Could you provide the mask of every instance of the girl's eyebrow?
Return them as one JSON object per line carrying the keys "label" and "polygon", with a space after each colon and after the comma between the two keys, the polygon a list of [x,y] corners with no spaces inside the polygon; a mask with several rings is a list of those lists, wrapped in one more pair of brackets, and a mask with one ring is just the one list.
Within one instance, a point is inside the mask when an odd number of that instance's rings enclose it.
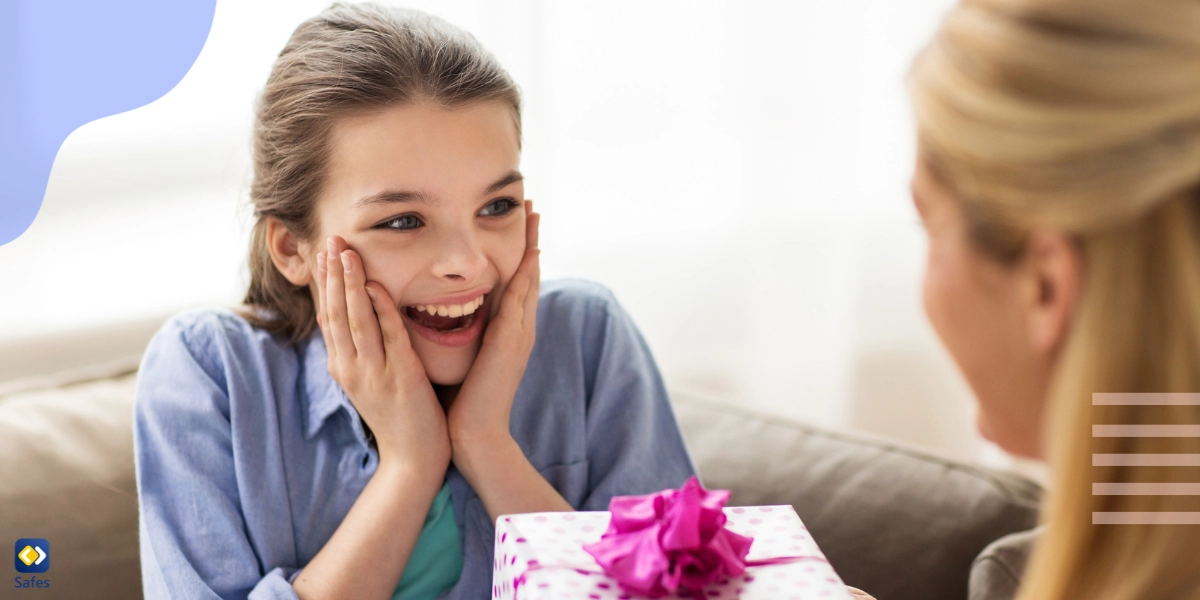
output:
{"label": "girl's eyebrow", "polygon": [[[367,196],[355,202],[354,207],[356,208],[380,204],[407,203],[422,203],[435,206],[439,203],[437,199],[423,192],[410,191],[388,190]],[[489,185],[484,192],[484,195],[491,194],[519,181],[523,181],[523,175],[515,170],[510,172],[500,179]]]}
{"label": "girl's eyebrow", "polygon": [[500,190],[512,184],[523,180],[523,176],[520,172],[513,170],[500,179],[488,186],[485,191],[484,195],[490,194]]}
{"label": "girl's eyebrow", "polygon": [[423,192],[403,191],[383,191],[363,198],[357,201],[353,206],[357,208],[378,204],[405,203],[411,203],[418,202],[433,205],[438,204],[437,200],[431,196]]}

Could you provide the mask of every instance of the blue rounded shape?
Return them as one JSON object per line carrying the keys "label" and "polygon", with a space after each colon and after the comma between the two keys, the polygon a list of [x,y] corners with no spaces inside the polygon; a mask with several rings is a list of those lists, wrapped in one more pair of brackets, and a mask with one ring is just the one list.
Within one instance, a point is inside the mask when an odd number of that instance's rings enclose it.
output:
{"label": "blue rounded shape", "polygon": [[41,206],[54,158],[68,134],[88,122],[144,106],[165,95],[182,79],[200,53],[212,26],[216,0],[64,0],[56,3],[39,0],[3,0],[0,4],[0,246],[15,239],[29,227]]}

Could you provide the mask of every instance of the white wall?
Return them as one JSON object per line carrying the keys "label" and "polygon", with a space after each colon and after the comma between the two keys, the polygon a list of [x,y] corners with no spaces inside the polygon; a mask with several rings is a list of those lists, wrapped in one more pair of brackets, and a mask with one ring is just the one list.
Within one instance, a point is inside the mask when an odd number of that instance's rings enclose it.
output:
{"label": "white wall", "polygon": [[[445,17],[477,35],[508,67],[526,94],[524,169],[528,192],[543,214],[543,272],[597,279],[612,288],[640,324],[672,385],[702,389],[730,402],[824,425],[868,431],[924,445],[958,457],[999,460],[973,433],[971,397],[923,318],[918,295],[925,242],[906,193],[914,139],[902,83],[908,64],[951,0],[800,2],[652,2],[625,0],[591,4],[529,0],[424,1],[407,3]],[[311,0],[221,0],[207,46],[178,88],[148,107],[86,125],[70,137],[58,155],[42,211],[27,234],[0,249],[0,338],[12,338],[175,310],[199,304],[237,302],[245,283],[249,130],[254,97],[292,28],[327,4]]]}

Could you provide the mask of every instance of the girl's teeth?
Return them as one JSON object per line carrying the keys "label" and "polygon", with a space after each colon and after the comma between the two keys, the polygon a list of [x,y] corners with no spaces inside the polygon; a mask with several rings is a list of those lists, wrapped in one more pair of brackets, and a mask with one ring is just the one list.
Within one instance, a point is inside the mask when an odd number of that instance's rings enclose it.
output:
{"label": "girl's teeth", "polygon": [[446,305],[442,306],[432,305],[416,305],[414,308],[419,312],[426,312],[431,315],[456,318],[472,314],[478,310],[484,302],[484,297],[480,296],[474,300],[465,304],[459,305]]}

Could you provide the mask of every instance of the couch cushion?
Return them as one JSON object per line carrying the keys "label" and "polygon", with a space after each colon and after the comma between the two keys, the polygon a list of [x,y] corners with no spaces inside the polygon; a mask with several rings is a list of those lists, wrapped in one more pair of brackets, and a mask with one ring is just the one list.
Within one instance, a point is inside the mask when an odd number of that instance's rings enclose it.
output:
{"label": "couch cushion", "polygon": [[11,543],[21,537],[45,538],[50,544],[51,569],[37,578],[50,580],[51,588],[30,593],[39,598],[141,598],[137,524],[137,507],[131,432],[135,377],[131,363],[109,378],[47,388],[37,388],[0,395],[0,494],[0,541]]}
{"label": "couch cushion", "polygon": [[732,490],[731,505],[792,504],[844,581],[883,600],[961,600],[967,597],[972,560],[993,540],[1010,533],[1029,529],[1036,524],[1041,489],[1035,483],[1016,475],[966,465],[900,446],[857,436],[841,434],[730,407],[678,391],[672,394],[676,412],[699,473],[707,487]]}

